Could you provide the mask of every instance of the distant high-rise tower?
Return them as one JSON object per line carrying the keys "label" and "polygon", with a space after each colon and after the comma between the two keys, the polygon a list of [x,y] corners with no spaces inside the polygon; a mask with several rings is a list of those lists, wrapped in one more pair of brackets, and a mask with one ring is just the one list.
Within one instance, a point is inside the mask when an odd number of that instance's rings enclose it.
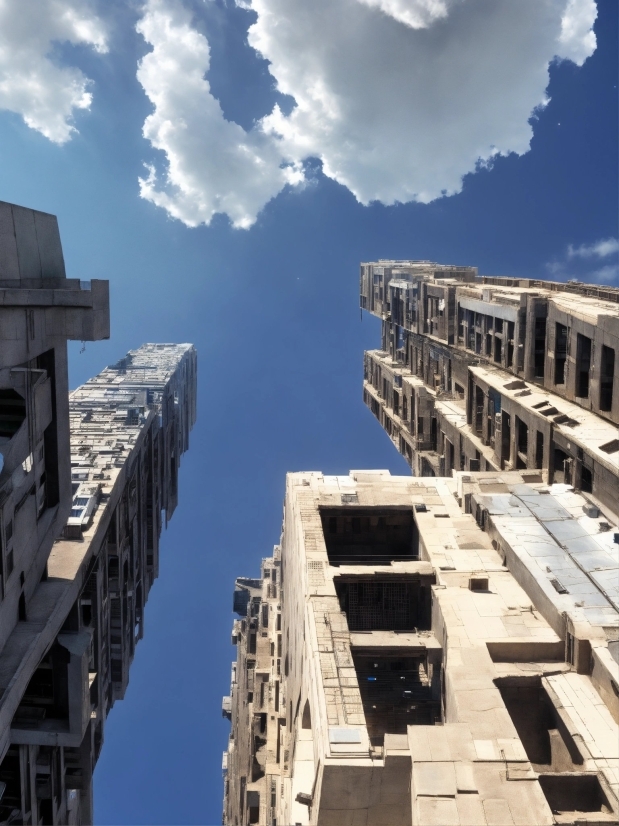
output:
{"label": "distant high-rise tower", "polygon": [[162,509],[168,519],[177,504],[177,471],[196,415],[196,351],[191,345],[145,344],[68,396],[66,339],[93,340],[109,337],[108,282],[66,279],[56,217],[0,202],[0,822],[16,824],[92,824],[92,774],[103,740],[105,718],[114,701],[124,695],[136,642],[143,634],[144,604],[157,571]]}
{"label": "distant high-rise tower", "polygon": [[445,266],[427,261],[381,261],[361,264],[360,307],[382,319],[382,349],[365,353],[364,400],[417,476],[450,476],[454,470],[538,470],[543,481],[568,483],[616,513],[619,484],[619,358],[619,289],[588,284],[548,282],[514,278],[478,276],[476,268]]}

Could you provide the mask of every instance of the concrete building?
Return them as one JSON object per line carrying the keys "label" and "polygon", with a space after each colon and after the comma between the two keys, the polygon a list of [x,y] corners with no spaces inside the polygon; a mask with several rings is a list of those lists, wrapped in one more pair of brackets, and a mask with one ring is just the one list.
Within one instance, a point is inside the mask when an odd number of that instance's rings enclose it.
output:
{"label": "concrete building", "polygon": [[108,282],[66,279],[56,217],[0,202],[0,824],[92,824],[92,774],[103,740],[105,718],[114,701],[124,695],[136,641],[142,636],[144,603],[157,570],[162,508],[169,518],[177,502],[177,470],[195,417],[196,355],[192,345],[145,345],[68,396],[66,339],[93,340],[109,337]]}
{"label": "concrete building", "polygon": [[281,752],[282,739],[280,730],[285,713],[283,699],[280,695],[282,642],[281,631],[280,582],[281,577],[280,548],[276,547],[271,558],[262,559],[261,579],[237,578],[232,607],[240,618],[233,623],[232,641],[237,647],[237,660],[232,666],[230,695],[223,698],[222,713],[232,724],[229,747],[223,758],[224,783],[224,823],[273,823],[277,818],[281,771],[282,766],[287,763],[287,756]]}
{"label": "concrete building", "polygon": [[224,824],[354,826],[483,826],[617,823],[619,813],[619,534],[582,495],[563,483],[549,485],[535,469],[470,473],[458,471],[450,478],[391,477],[387,471],[351,471],[350,476],[330,477],[314,472],[288,475],[281,541],[272,558],[263,560],[261,579],[236,580],[233,642],[238,646],[230,698],[224,698],[224,713],[233,723],[225,758]]}
{"label": "concrete building", "polygon": [[449,476],[454,471],[538,469],[544,481],[566,482],[587,494],[592,501],[615,512],[619,477],[619,303],[619,288],[481,276],[475,268],[446,266],[429,262],[384,260],[361,264],[360,307],[382,319],[382,349],[365,353],[364,400],[417,476]]}

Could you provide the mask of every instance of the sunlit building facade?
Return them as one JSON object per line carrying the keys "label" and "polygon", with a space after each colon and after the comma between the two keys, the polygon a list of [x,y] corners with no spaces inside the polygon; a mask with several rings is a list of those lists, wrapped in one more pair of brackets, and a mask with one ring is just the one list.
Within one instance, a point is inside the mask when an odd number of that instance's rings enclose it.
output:
{"label": "sunlit building facade", "polygon": [[282,535],[273,557],[263,560],[261,578],[236,580],[233,642],[237,647],[229,697],[224,698],[223,712],[231,721],[230,739],[224,755],[224,824],[269,826],[362,824],[369,826],[476,826],[616,823],[619,811],[619,534],[570,485],[541,482],[535,471],[456,473],[450,478],[391,477],[388,471],[356,471],[336,477],[314,472],[288,474]]}
{"label": "sunlit building facade", "polygon": [[616,508],[616,491],[619,484],[619,359],[619,289],[592,285],[479,276],[475,268],[446,266],[429,262],[387,260],[361,264],[360,306],[382,320],[382,348],[365,353],[363,399],[417,476],[449,476],[455,470],[481,470],[538,469],[543,480],[570,483],[606,507]]}

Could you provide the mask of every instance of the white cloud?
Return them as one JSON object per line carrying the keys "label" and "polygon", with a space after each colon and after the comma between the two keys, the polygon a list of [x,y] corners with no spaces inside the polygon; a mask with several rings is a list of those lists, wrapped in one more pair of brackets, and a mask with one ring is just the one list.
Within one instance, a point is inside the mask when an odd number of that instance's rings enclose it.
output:
{"label": "white cloud", "polygon": [[368,6],[377,8],[387,15],[392,17],[397,21],[415,29],[425,28],[438,19],[446,17],[448,13],[448,6],[460,0],[358,0]]}
{"label": "white cloud", "polygon": [[91,103],[90,82],[81,71],[74,67],[57,65],[49,56],[54,43],[86,44],[99,52],[107,51],[105,27],[88,3],[80,0],[0,0],[0,109],[6,109],[21,115],[28,126],[38,131],[55,143],[61,144],[67,141],[75,130],[72,120],[75,109],[88,109]]}
{"label": "white cloud", "polygon": [[155,169],[151,164],[148,176],[140,181],[141,195],[188,225],[208,224],[216,213],[226,213],[235,227],[248,228],[262,207],[287,184],[302,180],[302,173],[289,165],[282,168],[283,158],[276,143],[258,129],[247,132],[237,124],[226,120],[204,77],[209,68],[210,56],[208,41],[191,26],[191,15],[179,3],[149,0],[137,30],[154,49],[139,62],[138,79],[156,109],[145,121],[143,133],[154,147],[166,152],[168,168],[163,185],[159,180]]}
{"label": "white cloud", "polygon": [[585,280],[602,285],[612,285],[618,281],[619,281],[619,265],[615,264],[616,265],[607,265],[596,270],[590,274],[591,277]]}
{"label": "white cloud", "polygon": [[[258,16],[248,33],[249,44],[267,61],[279,91],[292,97],[296,104],[288,115],[277,107],[249,132],[225,120],[204,76],[209,64],[208,43],[193,27],[179,0],[150,0],[138,29],[155,49],[142,62],[138,75],[155,108],[145,125],[145,136],[167,156],[167,177],[162,186],[153,170],[141,183],[142,194],[188,224],[208,223],[215,212],[226,213],[236,226],[250,226],[262,206],[287,184],[301,181],[300,164],[310,156],[321,159],[324,173],[348,188],[361,203],[426,202],[461,191],[463,177],[499,155],[527,153],[532,135],[531,114],[547,104],[548,66],[557,57],[581,63],[596,49],[592,26],[596,12],[594,0],[329,0],[236,0]],[[282,159],[292,166],[282,170]]]}
{"label": "white cloud", "polygon": [[571,60],[580,67],[596,48],[596,38],[592,28],[597,16],[597,8],[595,0],[569,0],[561,22],[561,33],[559,37],[559,42],[561,46],[560,56]]}
{"label": "white cloud", "polygon": [[[619,253],[619,239],[612,237],[577,246],[570,244],[563,256],[547,263],[546,267],[552,278],[563,280],[575,279],[583,282],[610,285],[619,281],[619,262],[607,263],[599,266],[602,261],[612,257],[616,259]],[[590,269],[597,263],[598,265],[595,269]]]}
{"label": "white cloud", "polygon": [[570,259],[575,257],[582,258],[604,258],[619,253],[619,239],[615,238],[608,238],[599,240],[589,245],[583,245],[576,247],[569,245],[567,255]]}

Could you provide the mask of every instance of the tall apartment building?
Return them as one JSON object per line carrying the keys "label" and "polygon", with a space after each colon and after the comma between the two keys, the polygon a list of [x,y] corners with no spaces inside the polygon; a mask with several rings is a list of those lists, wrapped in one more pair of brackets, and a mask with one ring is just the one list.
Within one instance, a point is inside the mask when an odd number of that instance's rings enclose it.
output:
{"label": "tall apartment building", "polygon": [[114,700],[123,696],[135,645],[143,632],[143,607],[157,570],[162,508],[169,517],[176,506],[178,465],[195,417],[196,354],[191,345],[145,345],[68,396],[66,339],[91,340],[109,337],[108,282],[66,279],[56,217],[7,204],[0,206],[0,822],[16,824],[92,824],[92,774],[103,740],[105,718]]}
{"label": "tall apartment building", "polygon": [[271,558],[262,559],[261,579],[237,578],[232,607],[240,618],[234,621],[231,640],[237,647],[237,661],[232,664],[230,695],[223,698],[222,713],[232,724],[229,749],[224,754],[223,765],[225,785],[223,823],[271,823],[276,820],[279,797],[280,768],[286,757],[281,753],[283,700],[280,696],[281,662],[280,548],[276,546]]}
{"label": "tall apartment building", "polygon": [[597,503],[616,512],[619,477],[619,289],[592,285],[480,276],[475,268],[446,266],[429,262],[384,260],[360,265],[360,306],[382,320],[382,349],[365,353],[364,400],[417,476],[449,476],[454,471],[538,469],[544,481],[566,482],[589,495]]}
{"label": "tall apartment building", "polygon": [[281,541],[272,558],[262,560],[262,578],[236,580],[233,640],[237,647],[230,697],[224,698],[223,713],[233,722],[224,762],[224,824],[344,826],[537,826],[617,823],[619,811],[619,536],[588,500],[565,484],[548,485],[535,469],[470,473],[459,471],[449,478],[391,477],[387,471],[352,471],[348,477],[296,472],[288,476]]}

